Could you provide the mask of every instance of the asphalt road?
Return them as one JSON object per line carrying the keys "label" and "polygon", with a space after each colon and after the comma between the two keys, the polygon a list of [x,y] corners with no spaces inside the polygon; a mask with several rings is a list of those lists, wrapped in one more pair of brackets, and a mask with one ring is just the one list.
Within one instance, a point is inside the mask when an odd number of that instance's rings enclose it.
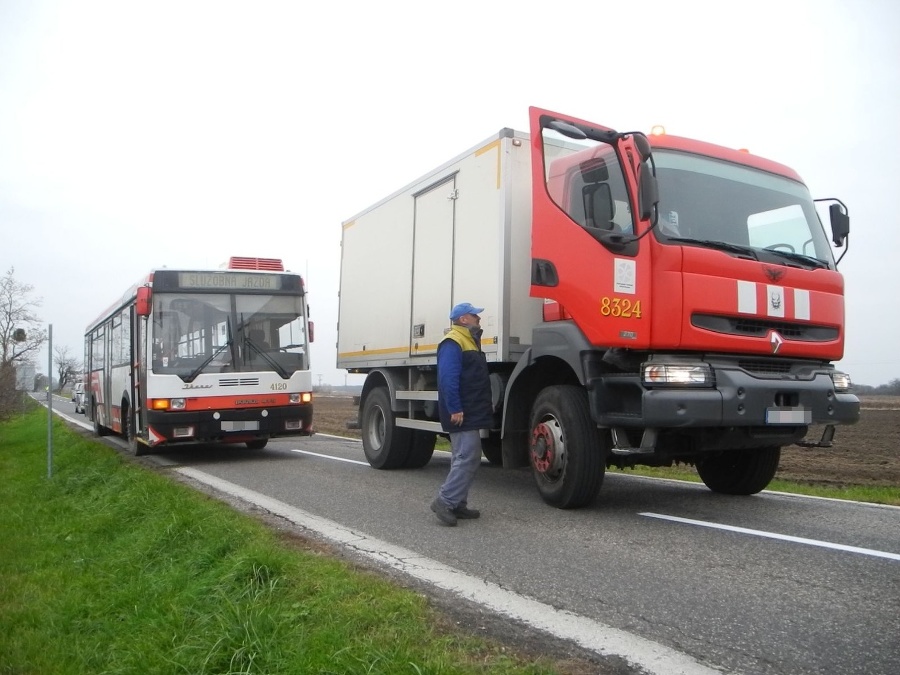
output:
{"label": "asphalt road", "polygon": [[[251,451],[242,447],[167,451],[152,460],[174,470],[210,477],[337,525],[356,536],[368,537],[430,561],[513,596],[529,598],[560,635],[571,625],[589,633],[601,625],[614,631],[608,641],[625,634],[637,636],[639,648],[655,644],[719,672],[752,674],[838,674],[893,675],[900,672],[900,509],[768,493],[748,497],[727,497],[711,493],[704,486],[625,475],[608,475],[596,506],[563,512],[541,502],[528,470],[507,471],[482,464],[469,504],[482,510],[482,518],[451,528],[440,526],[427,507],[448,469],[449,457],[439,452],[425,469],[385,472],[369,468],[358,441],[318,435],[313,438],[271,442],[264,451]],[[628,647],[604,649],[647,667],[647,661],[629,658]],[[55,401],[54,407],[80,421],[67,401]],[[668,672],[662,661],[650,671]]]}

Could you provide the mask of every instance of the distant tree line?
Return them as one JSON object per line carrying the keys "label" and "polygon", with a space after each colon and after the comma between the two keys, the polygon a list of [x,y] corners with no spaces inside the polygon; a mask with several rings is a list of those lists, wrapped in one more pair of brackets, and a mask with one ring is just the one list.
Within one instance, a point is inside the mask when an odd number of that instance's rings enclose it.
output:
{"label": "distant tree line", "polygon": [[860,385],[854,385],[854,392],[863,395],[883,395],[900,396],[900,378],[896,378],[885,384],[876,386]]}

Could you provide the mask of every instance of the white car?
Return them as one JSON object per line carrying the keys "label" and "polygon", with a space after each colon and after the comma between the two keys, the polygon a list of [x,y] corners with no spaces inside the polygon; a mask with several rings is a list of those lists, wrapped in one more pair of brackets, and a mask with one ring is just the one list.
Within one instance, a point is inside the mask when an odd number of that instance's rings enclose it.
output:
{"label": "white car", "polygon": [[73,390],[73,400],[75,404],[75,412],[85,414],[85,392],[83,383],[75,383]]}

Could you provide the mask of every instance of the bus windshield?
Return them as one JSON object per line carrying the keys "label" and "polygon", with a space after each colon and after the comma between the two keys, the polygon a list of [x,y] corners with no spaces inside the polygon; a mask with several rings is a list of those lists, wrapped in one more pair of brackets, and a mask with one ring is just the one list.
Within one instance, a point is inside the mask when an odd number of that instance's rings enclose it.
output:
{"label": "bus windshield", "polygon": [[759,260],[804,266],[834,268],[834,258],[827,238],[807,188],[798,182],[759,170],[692,154],[659,149],[652,153],[657,170],[660,197],[657,236],[664,243],[713,247],[722,250],[744,250]]}
{"label": "bus windshield", "polygon": [[152,330],[152,372],[177,375],[188,383],[203,373],[274,371],[287,380],[295,371],[308,369],[308,345],[303,297],[298,295],[185,293],[160,292],[153,295]]}

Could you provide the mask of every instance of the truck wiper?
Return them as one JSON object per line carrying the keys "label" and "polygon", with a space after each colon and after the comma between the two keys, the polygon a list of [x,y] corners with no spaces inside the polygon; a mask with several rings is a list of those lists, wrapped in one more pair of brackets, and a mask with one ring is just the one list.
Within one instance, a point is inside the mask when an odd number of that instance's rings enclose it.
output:
{"label": "truck wiper", "polygon": [[794,252],[785,251],[773,248],[764,248],[766,252],[775,254],[783,258],[800,263],[807,266],[812,266],[818,268],[828,268],[828,263],[817,258]]}
{"label": "truck wiper", "polygon": [[667,237],[665,241],[693,244],[746,256],[757,261],[758,259],[757,251],[752,247],[714,240],[703,240],[690,238],[676,237]]}

